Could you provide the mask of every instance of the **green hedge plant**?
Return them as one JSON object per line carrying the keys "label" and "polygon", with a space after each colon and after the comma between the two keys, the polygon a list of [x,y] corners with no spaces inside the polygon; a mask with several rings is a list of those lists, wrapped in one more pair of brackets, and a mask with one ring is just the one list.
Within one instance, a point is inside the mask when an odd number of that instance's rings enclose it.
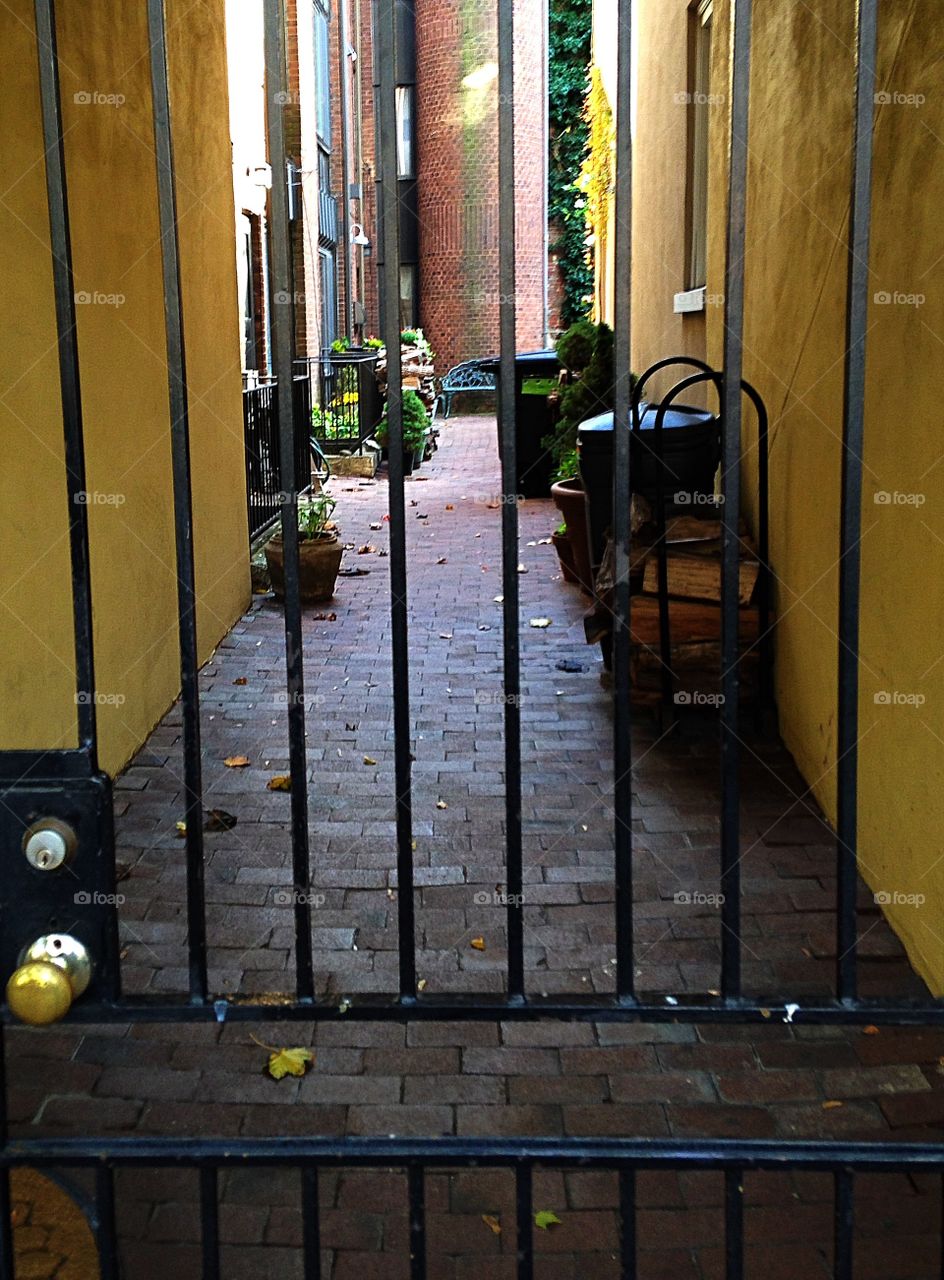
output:
{"label": "green hedge plant", "polygon": [[[412,390],[406,390],[402,396],[403,438],[405,450],[417,451],[423,446],[429,423],[427,412],[418,394]],[[375,433],[378,442],[383,447],[389,447],[389,426],[387,408]]]}

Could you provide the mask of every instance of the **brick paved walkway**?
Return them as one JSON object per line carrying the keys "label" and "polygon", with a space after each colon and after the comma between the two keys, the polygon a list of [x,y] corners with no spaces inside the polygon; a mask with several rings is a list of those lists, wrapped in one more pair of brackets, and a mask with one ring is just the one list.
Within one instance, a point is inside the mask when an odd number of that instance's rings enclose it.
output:
{"label": "brick paved walkway", "polygon": [[[20,1131],[205,1134],[570,1134],[939,1137],[944,1123],[944,1033],[821,1028],[564,1025],[389,1026],[341,1024],[255,1027],[264,1042],[314,1044],[317,1063],[306,1079],[273,1082],[262,1074],[266,1056],[244,1026],[116,1026],[10,1033],[14,1120]],[[500,517],[494,421],[484,417],[451,420],[436,458],[407,484],[419,966],[428,991],[500,991],[505,967],[503,888]],[[305,650],[313,875],[317,988],[325,994],[396,989],[396,922],[386,480],[375,482],[332,481],[351,565],[371,572],[340,581],[335,602],[307,613]],[[599,654],[583,644],[583,597],[559,580],[554,549],[542,542],[558,521],[549,501],[521,505],[523,732],[527,971],[530,989],[547,993],[613,989],[611,704],[599,681]],[[279,901],[291,882],[288,795],[266,790],[268,778],[287,771],[282,613],[269,598],[258,597],[202,673],[206,802],[238,817],[234,830],[206,836],[211,982],[217,992],[265,993],[292,989],[292,909]],[[635,734],[637,983],[649,992],[716,988],[721,924],[709,897],[717,892],[717,755],[711,719],[665,739],[643,718]],[[751,989],[808,995],[830,989],[834,887],[832,838],[783,748],[767,742],[744,751],[745,980]],[[180,991],[186,982],[183,847],[174,830],[181,803],[179,713],[170,712],[117,785],[125,989]],[[512,1280],[513,1192],[505,1174],[471,1173],[429,1178],[431,1280]],[[329,1280],[393,1280],[406,1275],[406,1193],[399,1176],[349,1173],[323,1178],[324,1244]],[[721,1184],[717,1175],[650,1175],[640,1179],[642,1277],[707,1278],[723,1274]],[[831,1187],[824,1178],[757,1175],[747,1180],[749,1272],[773,1279],[828,1275]],[[926,1178],[862,1179],[857,1277],[910,1280],[939,1275],[940,1194]],[[296,1180],[247,1170],[222,1180],[226,1279],[300,1275]],[[563,1225],[540,1235],[540,1280],[615,1278],[615,1186],[609,1174],[538,1175],[535,1207],[556,1209]],[[120,1177],[121,1225],[130,1278],[199,1275],[195,1182],[144,1172]],[[862,988],[866,994],[915,995],[922,989],[869,897],[862,892]],[[252,765],[229,770],[223,759],[245,754]],[[545,631],[526,625],[537,615],[553,620]],[[501,1215],[499,1236],[480,1215]]]}

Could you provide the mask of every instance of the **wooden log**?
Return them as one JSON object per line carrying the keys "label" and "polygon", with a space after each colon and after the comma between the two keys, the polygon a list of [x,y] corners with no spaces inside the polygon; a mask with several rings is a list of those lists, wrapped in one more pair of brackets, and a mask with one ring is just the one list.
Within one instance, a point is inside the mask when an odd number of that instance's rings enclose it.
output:
{"label": "wooden log", "polygon": [[[722,589],[722,566],[719,543],[703,544],[717,550],[714,554],[688,553],[672,548],[667,554],[667,588],[669,596],[693,600],[720,601]],[[738,599],[741,605],[749,605],[758,577],[760,567],[756,560],[745,557],[740,560],[739,569]],[[658,573],[659,567],[657,554],[653,552],[647,558],[642,590],[648,594],[657,594],[659,589]]]}
{"label": "wooden log", "polygon": [[[719,641],[721,612],[719,605],[695,601],[674,599],[669,601],[669,619],[670,639],[673,646],[677,645]],[[633,596],[630,612],[631,642],[636,644],[646,645],[658,650],[660,631],[658,598],[650,595]],[[756,605],[739,609],[739,635],[741,644],[751,644],[757,639],[759,630],[759,613]]]}

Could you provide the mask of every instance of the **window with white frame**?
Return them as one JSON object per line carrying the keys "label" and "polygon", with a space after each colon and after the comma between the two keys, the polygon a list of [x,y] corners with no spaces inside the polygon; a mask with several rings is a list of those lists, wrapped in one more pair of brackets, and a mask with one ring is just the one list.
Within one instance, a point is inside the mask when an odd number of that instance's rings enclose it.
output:
{"label": "window with white frame", "polygon": [[402,179],[415,177],[414,154],[414,87],[410,85],[396,85],[397,160],[397,177]]}
{"label": "window with white frame", "polygon": [[329,48],[329,15],[327,7],[327,0],[316,0],[313,9],[313,26],[314,46],[316,127],[319,140],[323,146],[330,149],[331,143],[330,55]]}

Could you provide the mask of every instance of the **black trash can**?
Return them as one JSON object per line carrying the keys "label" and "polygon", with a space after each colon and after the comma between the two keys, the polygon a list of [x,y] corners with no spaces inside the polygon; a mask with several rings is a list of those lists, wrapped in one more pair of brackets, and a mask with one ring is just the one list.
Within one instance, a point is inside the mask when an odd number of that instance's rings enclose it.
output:
{"label": "black trash can", "polygon": [[[556,409],[547,401],[548,394],[558,388],[560,364],[554,349],[516,354],[515,360],[515,418],[517,451],[516,468],[516,493],[528,498],[545,497],[549,495],[553,465],[552,460],[540,441],[554,429]],[[502,457],[500,362],[499,357],[490,357],[479,362],[481,367],[494,374],[498,388],[498,433],[499,453]]]}
{"label": "black trash can", "polygon": [[[718,418],[709,411],[683,405],[674,405],[664,415],[662,443],[666,468],[663,486],[667,514],[682,511],[694,515],[713,512],[714,477],[720,457],[720,426]],[[605,533],[612,523],[613,454],[614,414],[607,412],[586,420],[578,427],[578,457],[587,497],[592,562],[596,569],[605,550]],[[640,434],[633,433],[630,455],[631,488],[654,504],[656,496],[658,465],[654,439],[654,430],[658,404],[640,404]]]}

